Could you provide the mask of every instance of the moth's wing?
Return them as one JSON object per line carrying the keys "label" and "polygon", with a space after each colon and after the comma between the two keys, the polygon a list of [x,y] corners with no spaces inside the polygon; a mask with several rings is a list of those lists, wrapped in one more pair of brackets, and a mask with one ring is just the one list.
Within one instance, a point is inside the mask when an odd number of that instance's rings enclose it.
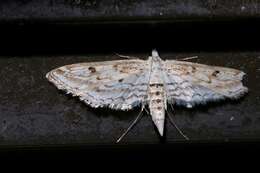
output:
{"label": "moth's wing", "polygon": [[227,98],[234,99],[238,98],[242,96],[248,91],[247,87],[243,86],[242,81],[243,77],[245,73],[239,70],[224,67],[212,66],[195,63],[181,61],[171,60],[164,61],[164,65],[166,85],[166,89],[168,93],[168,102],[174,101],[178,104],[188,106],[186,107],[191,107],[196,104],[204,104],[209,101],[216,101]]}
{"label": "moth's wing", "polygon": [[147,61],[136,59],[131,60],[124,60],[110,61],[91,63],[80,63],[76,64],[68,65],[55,69],[46,74],[47,79],[55,85],[60,89],[67,91],[67,92],[80,97],[80,99],[92,107],[109,107],[113,109],[127,110],[144,103],[146,101],[147,95],[148,80],[149,80],[147,68],[148,66]]}

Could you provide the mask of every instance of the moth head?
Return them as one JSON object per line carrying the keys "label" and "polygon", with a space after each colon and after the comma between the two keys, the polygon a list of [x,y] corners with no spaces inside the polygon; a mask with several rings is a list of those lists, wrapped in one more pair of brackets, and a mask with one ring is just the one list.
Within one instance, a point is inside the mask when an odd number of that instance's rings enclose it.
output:
{"label": "moth head", "polygon": [[153,49],[152,52],[152,57],[155,57],[153,58],[158,57],[159,57],[159,55],[156,49]]}

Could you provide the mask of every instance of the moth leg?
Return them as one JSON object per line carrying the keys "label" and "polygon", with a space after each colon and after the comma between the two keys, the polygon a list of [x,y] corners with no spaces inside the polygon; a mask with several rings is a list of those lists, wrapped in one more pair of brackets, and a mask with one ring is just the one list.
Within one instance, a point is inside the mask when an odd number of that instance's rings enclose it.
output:
{"label": "moth leg", "polygon": [[144,107],[144,111],[145,110],[147,114],[150,114],[148,110]]}
{"label": "moth leg", "polygon": [[127,129],[118,139],[116,142],[117,143],[119,143],[122,139],[132,128],[140,119],[143,114],[142,114],[144,109],[145,109],[143,105],[141,110],[135,119]]}
{"label": "moth leg", "polygon": [[[182,136],[187,140],[189,140],[189,139],[181,130],[174,121],[171,116],[172,114],[166,109],[168,117],[169,117],[170,122]],[[173,107],[171,105],[171,107],[173,111]]]}

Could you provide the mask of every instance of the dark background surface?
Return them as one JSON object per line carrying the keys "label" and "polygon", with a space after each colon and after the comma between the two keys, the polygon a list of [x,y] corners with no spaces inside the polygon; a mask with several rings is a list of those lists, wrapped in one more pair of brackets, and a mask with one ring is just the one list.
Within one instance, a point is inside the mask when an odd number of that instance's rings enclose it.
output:
{"label": "dark background surface", "polygon": [[[51,84],[45,79],[45,74],[52,69],[68,64],[80,62],[112,60],[118,58],[112,54],[106,54],[102,55],[94,54],[85,54],[87,55],[39,56],[5,57],[0,60],[1,76],[1,120],[1,145],[34,145],[65,144],[69,145],[78,144],[113,144],[116,140],[130,124],[138,113],[138,109],[129,112],[111,111],[103,109],[93,109],[80,102],[79,99],[67,95],[63,92],[60,92]],[[194,142],[206,141],[211,142],[215,141],[250,140],[259,140],[260,130],[260,109],[259,105],[260,99],[259,90],[260,84],[259,80],[260,52],[237,52],[233,53],[219,52],[204,53],[206,52],[184,53],[167,53],[161,52],[161,57],[167,59],[173,59],[198,55],[199,58],[192,61],[206,64],[237,68],[247,73],[244,83],[249,89],[250,93],[240,100],[231,102],[230,101],[198,107],[190,110],[183,108],[177,108],[174,112],[176,122],[181,128],[191,139]],[[150,116],[146,115],[141,120],[123,141],[125,144],[136,143],[159,143],[164,142],[169,143],[182,142],[186,142],[168,122],[166,122],[166,138],[161,141],[155,129]],[[150,52],[140,54],[130,54],[136,57],[148,57]]]}
{"label": "dark background surface", "polygon": [[115,20],[126,19],[134,20],[144,18],[148,18],[152,19],[159,18],[169,18],[178,20],[183,19],[190,19],[197,20],[202,18],[209,19],[213,18],[246,17],[255,17],[260,15],[259,6],[260,2],[257,0],[232,0],[228,1],[224,0],[163,0],[159,1],[155,0],[84,0],[47,0],[43,1],[39,0],[2,0],[0,3],[0,19],[6,20],[15,19],[33,19],[31,18],[43,19],[47,18],[53,20],[64,18],[67,20],[75,18],[83,20],[86,19],[95,19],[93,20],[108,18]]}
{"label": "dark background surface", "polygon": [[[162,1],[158,4],[154,1],[124,1],[120,2],[114,1],[107,2],[83,1],[79,4],[74,1],[8,1],[1,1],[0,6],[0,57],[0,153],[6,158],[41,158],[72,159],[79,156],[90,160],[102,158],[106,160],[122,158],[134,160],[166,157],[172,160],[183,160],[187,155],[194,160],[198,157],[206,157],[212,154],[220,156],[224,153],[235,157],[242,153],[250,157],[259,153],[258,145],[260,132],[259,63],[260,59],[259,44],[259,37],[258,1],[229,1],[229,3],[222,1]],[[181,108],[176,108],[174,119],[179,126],[191,139],[188,144],[167,121],[165,139],[160,139],[149,116],[145,115],[129,134],[119,145],[114,143],[138,113],[138,110],[125,113],[106,110],[95,110],[85,105],[78,100],[59,91],[45,79],[45,74],[53,68],[72,63],[86,61],[98,61],[118,59],[113,52],[140,57],[145,59],[153,48],[157,48],[163,59],[176,59],[196,55],[200,57],[192,61],[212,65],[218,65],[236,68],[246,72],[244,83],[250,90],[249,94],[242,99],[234,102],[229,101],[189,110]]]}

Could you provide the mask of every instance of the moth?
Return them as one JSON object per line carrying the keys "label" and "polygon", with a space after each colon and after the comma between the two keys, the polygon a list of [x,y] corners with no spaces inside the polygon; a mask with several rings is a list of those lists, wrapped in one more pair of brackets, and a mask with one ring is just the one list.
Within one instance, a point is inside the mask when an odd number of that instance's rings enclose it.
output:
{"label": "moth", "polygon": [[[224,67],[212,66],[183,61],[171,60],[162,60],[156,50],[153,50],[151,55],[147,60],[137,59],[118,60],[99,62],[81,63],[62,66],[53,70],[46,74],[46,78],[51,82],[59,89],[64,90],[74,96],[78,96],[85,103],[93,108],[106,107],[116,110],[122,110],[127,111],[139,106],[141,110],[134,122],[129,127],[125,132],[118,140],[118,143],[122,138],[132,127],[138,120],[142,114],[143,110],[147,111],[151,116],[153,122],[157,128],[160,135],[163,136],[164,132],[165,115],[168,109],[168,105],[178,105],[190,108],[194,107],[195,105],[218,101],[226,99],[237,99],[248,92],[248,88],[242,85],[242,80],[245,73],[239,70]],[[182,133],[178,127],[174,124],[178,131],[187,139],[189,138]],[[173,124],[174,122],[170,119]]]}

